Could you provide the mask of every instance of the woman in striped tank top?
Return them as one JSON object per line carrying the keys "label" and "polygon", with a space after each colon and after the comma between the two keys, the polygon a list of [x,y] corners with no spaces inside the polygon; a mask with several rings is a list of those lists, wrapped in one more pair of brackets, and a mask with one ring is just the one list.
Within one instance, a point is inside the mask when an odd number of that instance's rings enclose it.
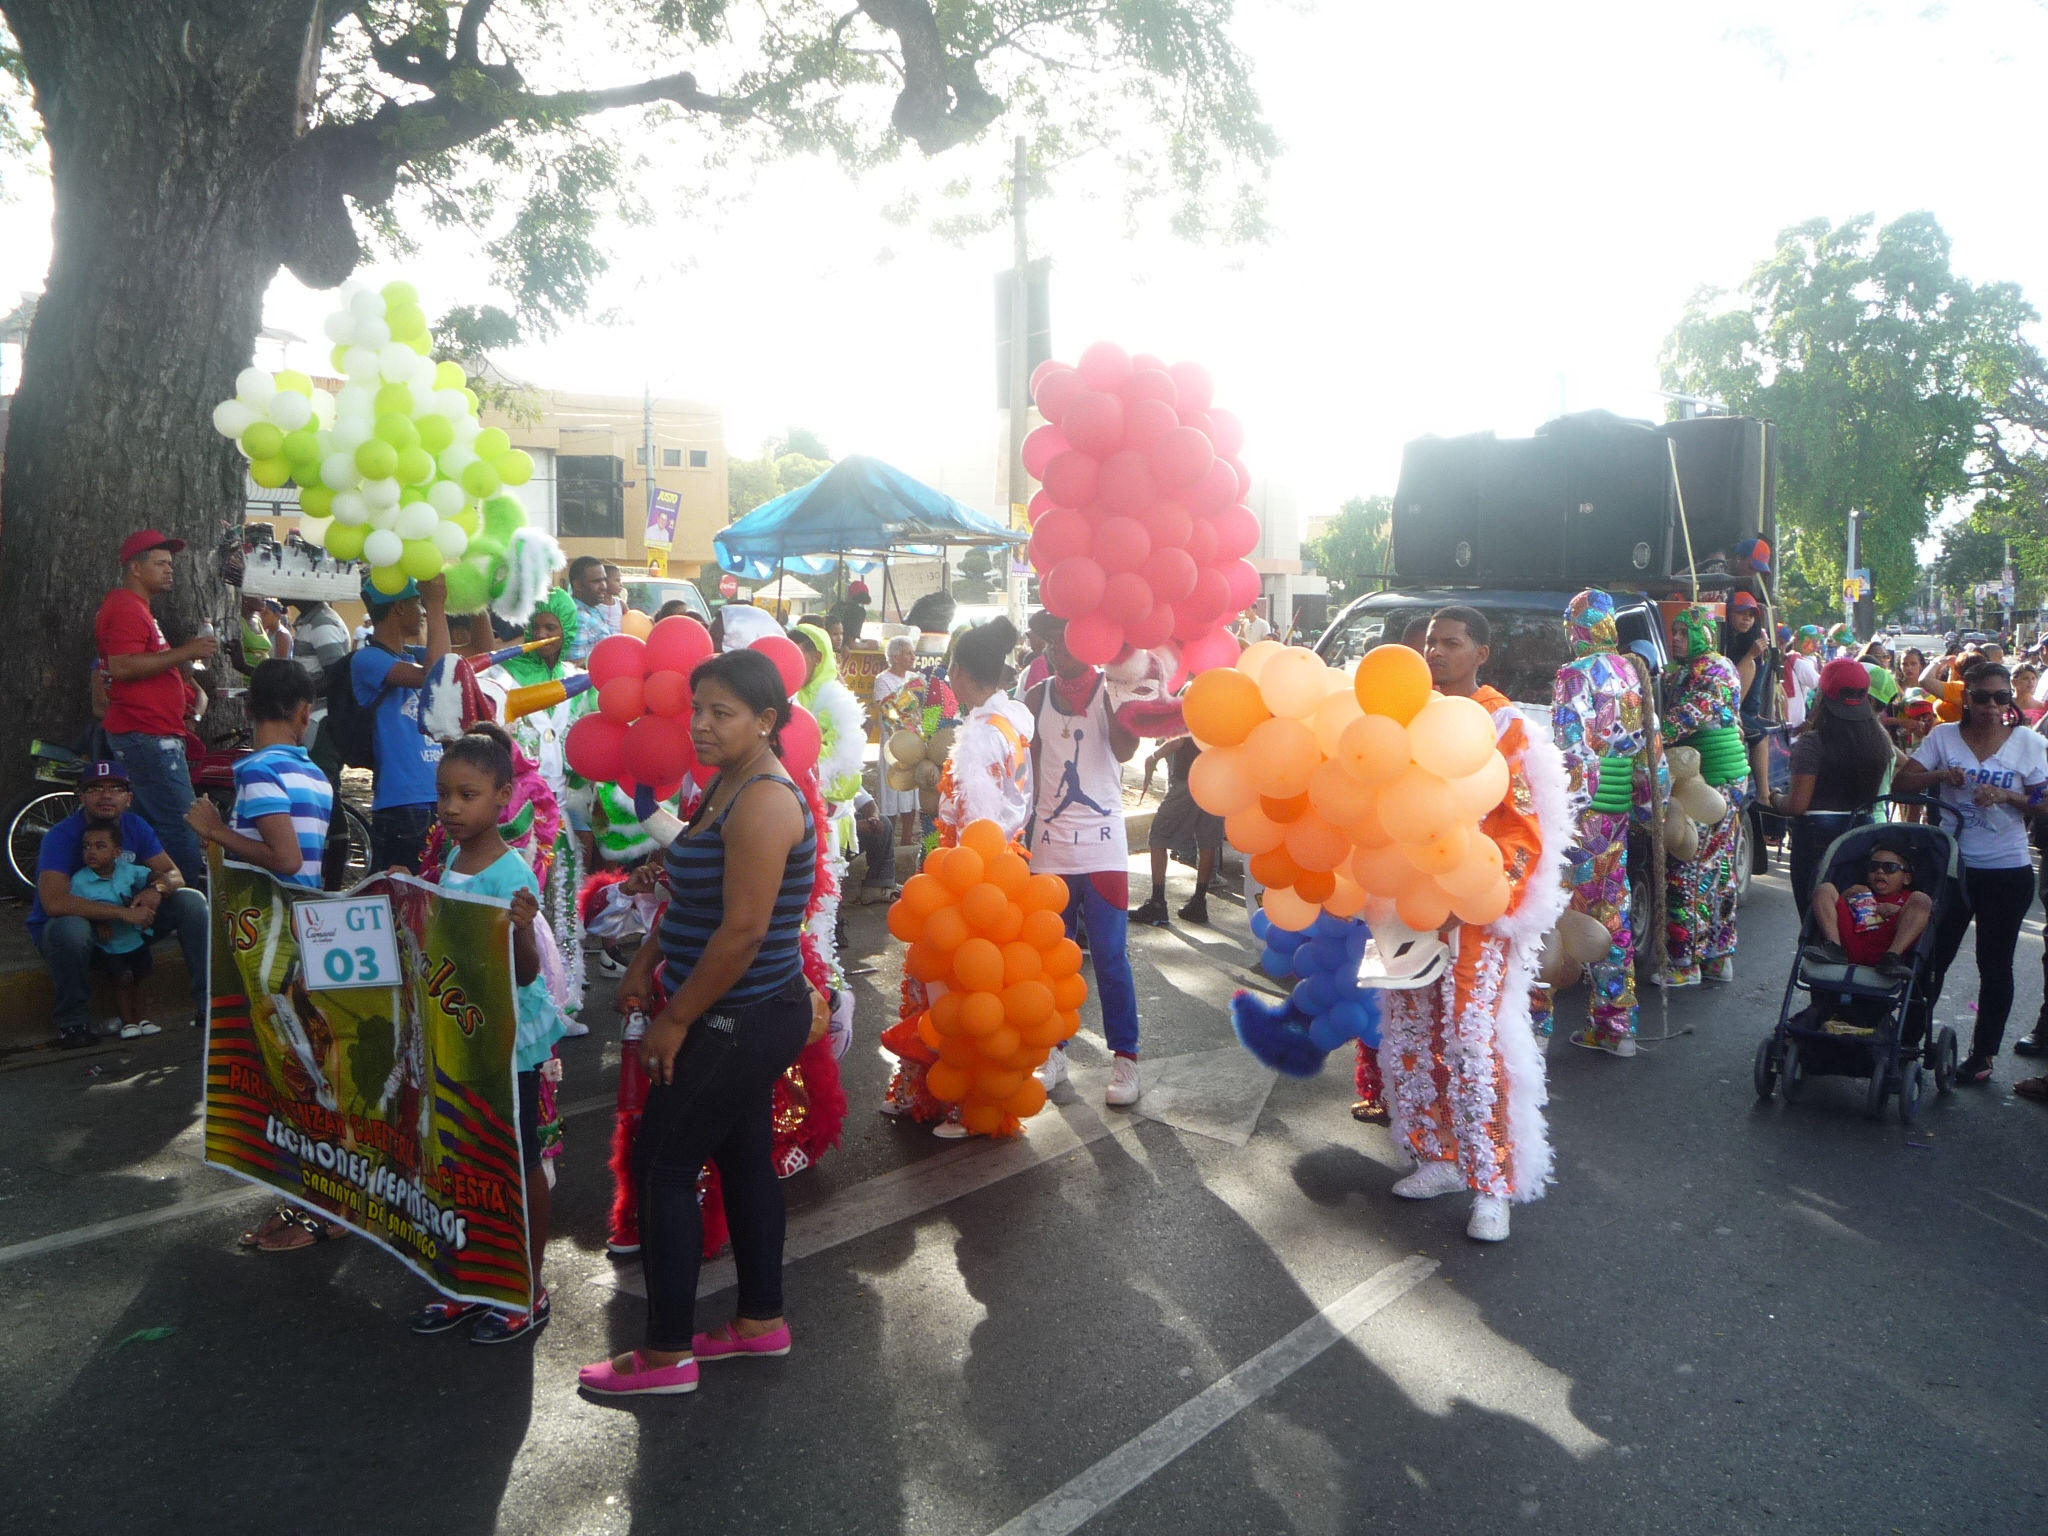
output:
{"label": "woman in striped tank top", "polygon": [[[645,942],[620,985],[619,996],[652,996],[657,968],[668,1000],[639,1045],[651,1083],[634,1152],[647,1304],[646,1342],[639,1350],[585,1367],[578,1375],[585,1389],[608,1396],[693,1392],[700,1360],[789,1353],[781,1290],[785,1205],[772,1162],[772,1087],[805,1045],[813,1015],[799,952],[800,929],[813,885],[817,832],[800,791],[778,759],[779,736],[792,708],[774,663],[757,651],[739,649],[707,660],[693,671],[692,740],[699,762],[718,771],[696,815],[665,856],[671,901],[659,931]],[[696,1186],[707,1159],[718,1164],[739,1280],[736,1318],[714,1334],[692,1332],[703,1241]]]}

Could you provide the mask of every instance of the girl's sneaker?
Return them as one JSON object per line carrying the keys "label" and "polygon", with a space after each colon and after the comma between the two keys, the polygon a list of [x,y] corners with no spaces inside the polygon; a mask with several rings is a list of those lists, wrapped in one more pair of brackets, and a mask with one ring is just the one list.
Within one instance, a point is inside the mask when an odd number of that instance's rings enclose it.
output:
{"label": "girl's sneaker", "polygon": [[635,1350],[628,1358],[630,1368],[621,1373],[610,1358],[579,1369],[579,1383],[587,1392],[607,1396],[687,1394],[696,1391],[698,1383],[698,1364],[693,1358],[666,1367],[647,1365]]}
{"label": "girl's sneaker", "polygon": [[449,1331],[466,1321],[488,1310],[483,1304],[455,1301],[437,1301],[426,1306],[412,1316],[407,1325],[414,1334],[431,1335]]}
{"label": "girl's sneaker", "polygon": [[119,1029],[119,1037],[124,1040],[130,1040],[147,1036],[153,1036],[161,1033],[160,1027],[147,1020],[143,1020],[131,1025],[125,1024]]}
{"label": "girl's sneaker", "polygon": [[549,1322],[551,1308],[549,1293],[542,1289],[531,1312],[506,1312],[487,1308],[470,1331],[471,1342],[484,1345],[508,1343],[535,1335]]}

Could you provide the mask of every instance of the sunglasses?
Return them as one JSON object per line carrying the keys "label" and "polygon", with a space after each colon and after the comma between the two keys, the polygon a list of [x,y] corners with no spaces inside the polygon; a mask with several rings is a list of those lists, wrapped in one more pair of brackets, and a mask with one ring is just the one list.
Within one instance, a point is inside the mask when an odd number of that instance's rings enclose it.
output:
{"label": "sunglasses", "polygon": [[1903,872],[1908,868],[1905,864],[1892,860],[1873,860],[1867,865],[1867,869],[1870,873],[1883,874],[1894,874]]}
{"label": "sunglasses", "polygon": [[2001,691],[1971,690],[1970,697],[1972,702],[1979,705],[2010,705],[2015,697],[2009,690]]}

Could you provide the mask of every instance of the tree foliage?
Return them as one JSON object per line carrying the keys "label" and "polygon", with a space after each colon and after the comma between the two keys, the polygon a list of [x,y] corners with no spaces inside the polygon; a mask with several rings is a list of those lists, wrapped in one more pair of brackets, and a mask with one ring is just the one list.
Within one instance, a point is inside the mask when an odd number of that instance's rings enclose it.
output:
{"label": "tree foliage", "polygon": [[728,461],[729,511],[734,521],[780,495],[809,483],[832,467],[828,456],[814,457],[786,446],[792,443],[823,449],[823,442],[809,429],[793,428],[784,438],[769,441],[754,459],[732,459]]}
{"label": "tree foliage", "polygon": [[1863,510],[1860,559],[1872,572],[1880,609],[1906,604],[1917,572],[1916,548],[1944,507],[1968,499],[2039,523],[2048,427],[2048,393],[2041,356],[2023,333],[2038,317],[2014,283],[1973,284],[1951,270],[1949,239],[1930,213],[1910,213],[1879,229],[1868,214],[1836,227],[1816,219],[1781,232],[1775,252],[1754,270],[1734,303],[1715,289],[1696,294],[1666,345],[1661,372],[1667,389],[1719,399],[1735,412],[1772,418],[1779,427],[1779,527],[1798,530],[1797,557],[1817,589],[1840,593],[1849,509]]}
{"label": "tree foliage", "polygon": [[[1175,225],[1188,232],[1242,231],[1276,146],[1230,31],[1234,0],[834,0],[329,0],[146,0],[134,17],[115,5],[95,25],[73,0],[1,0],[0,150],[27,148],[38,129],[19,81],[49,101],[98,27],[132,29],[171,77],[203,64],[212,90],[289,98],[289,128],[257,147],[290,214],[269,231],[284,265],[313,287],[338,284],[368,255],[404,257],[421,227],[461,228],[475,235],[524,334],[544,333],[583,308],[607,265],[602,237],[607,219],[645,219],[636,189],[648,147],[686,141],[683,197],[702,193],[712,176],[745,161],[816,152],[863,171],[913,148],[930,157],[975,140],[1000,123],[1032,137],[1036,163],[1111,146],[1140,196],[1171,198]],[[633,80],[620,61],[650,59],[662,72]],[[286,126],[273,114],[251,113],[248,134]],[[287,79],[264,77],[282,60]]]}
{"label": "tree foliage", "polygon": [[1327,580],[1333,609],[1377,587],[1367,578],[1387,572],[1392,508],[1391,497],[1377,495],[1347,499],[1325,531],[1305,543],[1303,555]]}

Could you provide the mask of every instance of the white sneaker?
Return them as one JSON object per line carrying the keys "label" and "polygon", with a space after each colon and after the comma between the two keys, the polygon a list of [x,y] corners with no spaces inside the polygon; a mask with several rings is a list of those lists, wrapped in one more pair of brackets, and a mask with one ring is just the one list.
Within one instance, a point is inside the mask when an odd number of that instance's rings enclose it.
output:
{"label": "white sneaker", "polygon": [[1464,1177],[1455,1161],[1434,1161],[1423,1166],[1391,1186],[1391,1192],[1401,1198],[1415,1200],[1430,1199],[1466,1188]]}
{"label": "white sneaker", "polygon": [[959,1110],[957,1105],[947,1117],[934,1126],[933,1134],[937,1139],[952,1140],[966,1139],[973,1134],[959,1119]]}
{"label": "white sneaker", "polygon": [[1504,1197],[1493,1195],[1480,1195],[1475,1198],[1466,1230],[1468,1237],[1480,1242],[1501,1242],[1509,1238],[1509,1204]]}
{"label": "white sneaker", "polygon": [[1112,1057],[1112,1068],[1104,1102],[1111,1107],[1126,1107],[1136,1102],[1141,1095],[1137,1061],[1130,1057],[1119,1055]]}
{"label": "white sneaker", "polygon": [[129,1040],[161,1033],[160,1028],[149,1021],[145,1020],[132,1025],[123,1025],[119,1031],[119,1038]]}
{"label": "white sneaker", "polygon": [[569,1038],[579,1038],[587,1036],[590,1032],[589,1026],[572,1017],[565,1019],[564,1037]]}
{"label": "white sneaker", "polygon": [[1063,1046],[1054,1046],[1049,1053],[1046,1061],[1034,1070],[1034,1075],[1049,1096],[1059,1086],[1069,1080],[1069,1070]]}

